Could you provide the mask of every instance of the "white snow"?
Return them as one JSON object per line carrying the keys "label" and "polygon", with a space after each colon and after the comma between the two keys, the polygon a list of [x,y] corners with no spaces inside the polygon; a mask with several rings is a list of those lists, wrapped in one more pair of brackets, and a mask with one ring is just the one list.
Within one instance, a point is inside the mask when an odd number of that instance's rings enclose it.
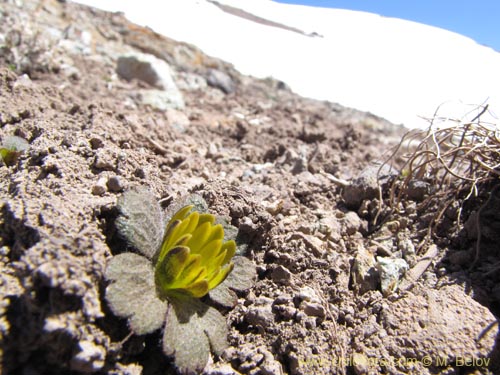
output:
{"label": "white snow", "polygon": [[259,17],[271,20],[310,33],[315,32],[323,37],[313,37],[280,28],[264,25],[229,14],[207,0],[79,0],[77,2],[107,10],[124,12],[128,19],[140,25],[146,25],[158,32],[174,39],[194,44],[209,55],[231,62],[240,72],[257,77],[272,76],[287,83],[294,91],[304,96],[327,100],[376,114],[396,123],[403,123],[410,128],[427,125],[419,116],[430,118],[440,104],[447,103],[440,111],[441,115],[459,117],[472,108],[457,105],[461,103],[474,105],[488,102],[492,111],[500,113],[500,53],[479,44],[464,36],[434,27],[394,18],[389,18],[365,12],[309,7],[276,3],[269,0],[218,0],[219,3],[242,9]]}

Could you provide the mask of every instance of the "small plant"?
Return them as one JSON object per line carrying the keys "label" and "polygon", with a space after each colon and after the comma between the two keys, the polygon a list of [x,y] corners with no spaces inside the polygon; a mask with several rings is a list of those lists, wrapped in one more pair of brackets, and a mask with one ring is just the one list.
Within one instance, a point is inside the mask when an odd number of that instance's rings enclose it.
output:
{"label": "small plant", "polygon": [[[227,346],[227,328],[225,319],[218,310],[206,303],[211,301],[227,307],[235,307],[236,296],[233,290],[242,291],[252,287],[255,275],[255,266],[247,258],[235,255],[237,248],[234,239],[224,239],[224,226],[215,223],[215,216],[200,211],[206,210],[206,204],[202,197],[194,195],[181,205],[177,205],[172,211],[165,231],[163,213],[154,197],[147,189],[127,191],[118,201],[120,215],[115,222],[118,230],[141,255],[129,252],[118,254],[109,261],[105,276],[110,282],[106,290],[106,299],[112,311],[116,316],[127,318],[131,330],[138,335],[148,334],[163,327],[163,351],[174,358],[175,365],[181,373],[200,373],[206,365],[211,350],[219,356]],[[204,302],[198,299],[208,295]]]}
{"label": "small plant", "polygon": [[24,139],[17,136],[8,136],[0,146],[0,155],[1,159],[5,164],[9,166],[14,164],[21,153],[28,149],[29,143]]}
{"label": "small plant", "polygon": [[230,262],[236,251],[236,243],[232,240],[223,242],[224,232],[222,224],[214,225],[215,216],[208,214],[201,214],[195,211],[190,213],[194,205],[188,205],[179,210],[172,218],[167,226],[166,235],[155,266],[155,279],[160,292],[166,296],[176,296],[180,294],[185,294],[197,298],[205,296],[209,291],[219,285],[233,269],[234,264]]}

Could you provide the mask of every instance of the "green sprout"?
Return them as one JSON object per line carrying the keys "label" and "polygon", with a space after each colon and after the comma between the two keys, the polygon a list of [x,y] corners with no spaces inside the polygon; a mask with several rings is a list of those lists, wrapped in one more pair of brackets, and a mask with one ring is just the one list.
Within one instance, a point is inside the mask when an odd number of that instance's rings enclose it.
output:
{"label": "green sprout", "polygon": [[[227,325],[224,317],[210,302],[228,308],[234,307],[238,301],[235,291],[245,291],[253,285],[255,274],[255,267],[251,261],[242,256],[236,255],[238,249],[234,240],[225,238],[224,226],[216,223],[215,216],[197,210],[207,210],[206,202],[199,196],[193,195],[180,205],[173,207],[168,225],[164,226],[164,215],[154,196],[146,189],[126,191],[118,201],[119,216],[116,221],[116,228],[140,254],[126,252],[113,256],[109,261],[104,277],[110,282],[106,289],[106,299],[111,310],[117,317],[127,318],[130,329],[137,335],[149,334],[163,327],[162,349],[166,355],[173,357],[176,366],[180,373],[197,373],[202,371],[208,362],[210,351],[219,356],[227,346]],[[204,303],[198,298],[205,297]]]}
{"label": "green sprout", "polygon": [[7,136],[2,145],[0,145],[0,158],[5,164],[9,166],[14,164],[21,153],[28,149],[29,143],[24,139],[20,137],[16,136]]}

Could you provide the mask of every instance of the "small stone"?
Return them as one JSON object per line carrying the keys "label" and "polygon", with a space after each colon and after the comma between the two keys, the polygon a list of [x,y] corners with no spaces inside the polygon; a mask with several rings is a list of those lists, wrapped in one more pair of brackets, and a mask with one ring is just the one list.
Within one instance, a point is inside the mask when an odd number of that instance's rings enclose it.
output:
{"label": "small stone", "polygon": [[295,297],[302,301],[307,301],[320,303],[320,299],[317,294],[315,290],[310,287],[304,286],[306,287],[301,288]]}
{"label": "small stone", "polygon": [[354,260],[353,266],[351,271],[352,283],[354,290],[360,294],[363,294],[370,290],[375,290],[378,284],[379,276],[374,255],[369,251],[365,249],[361,244],[358,247],[356,256]]}
{"label": "small stone", "polygon": [[105,153],[98,153],[95,157],[94,163],[94,167],[98,169],[107,170],[112,170],[116,167],[113,165],[113,161],[112,156]]}
{"label": "small stone", "polygon": [[152,55],[141,53],[130,53],[118,57],[116,70],[118,75],[127,80],[137,79],[147,83],[161,90],[166,90],[174,88],[177,89],[172,77],[171,67],[163,60],[159,59]]}
{"label": "small stone", "polygon": [[101,148],[104,146],[104,141],[103,143],[102,139],[96,137],[92,137],[94,138],[91,138],[89,142],[90,142],[91,148],[94,150]]}
{"label": "small stone", "polygon": [[134,172],[134,176],[139,177],[137,178],[145,179],[146,177],[146,173],[144,169],[139,167]]}
{"label": "small stone", "polygon": [[80,350],[71,360],[70,365],[72,370],[87,373],[94,373],[101,370],[105,363],[106,351],[102,346],[97,346],[92,342],[84,340],[79,342],[78,346]]}
{"label": "small stone", "polygon": [[329,215],[329,216],[322,217],[319,221],[319,232],[328,236],[329,239],[336,242],[340,241],[341,237],[342,228],[339,219],[334,216]]}
{"label": "small stone", "polygon": [[326,317],[326,312],[324,307],[319,303],[311,302],[307,301],[303,301],[300,306],[301,310],[303,310],[306,315],[311,316],[322,318]]}
{"label": "small stone", "polygon": [[256,302],[254,306],[250,307],[248,311],[245,316],[246,321],[250,324],[253,325],[261,330],[263,330],[272,326],[274,322],[274,315],[272,311],[272,300],[267,298],[259,298]]}
{"label": "small stone", "polygon": [[380,274],[381,288],[382,293],[386,296],[397,290],[400,280],[404,274],[408,271],[409,267],[406,261],[402,259],[398,258],[396,259],[384,257],[377,257],[377,268]]}
{"label": "small stone", "polygon": [[213,69],[210,69],[207,76],[207,81],[208,85],[219,89],[226,94],[229,94],[235,91],[235,85],[231,77],[227,74],[221,71]]}
{"label": "small stone", "polygon": [[167,115],[168,121],[171,127],[180,133],[182,133],[186,131],[190,124],[190,120],[189,119],[185,113],[176,109],[170,108],[168,108],[166,113]]}
{"label": "small stone", "polygon": [[284,294],[282,294],[277,297],[274,302],[275,305],[280,305],[287,304],[291,302],[292,302],[292,300],[291,296]]}
{"label": "small stone", "polygon": [[390,178],[396,174],[396,171],[391,167],[385,164],[381,169],[379,165],[371,165],[364,169],[357,178],[352,181],[349,185],[345,187],[342,196],[347,206],[357,210],[360,206],[363,200],[376,198],[379,194],[379,182],[382,184],[387,182]]}
{"label": "small stone", "polygon": [[240,374],[238,373],[228,364],[218,364],[214,365],[209,365],[209,367],[205,369],[203,373],[206,375],[236,375]]}
{"label": "small stone", "polygon": [[369,373],[369,363],[368,359],[364,354],[358,353],[353,353],[352,356],[352,362],[354,369],[355,374],[358,375],[364,375]]}
{"label": "small stone", "polygon": [[411,180],[408,185],[406,192],[407,195],[410,199],[418,202],[423,200],[425,196],[429,194],[430,186],[430,184],[426,182],[419,180]]}
{"label": "small stone", "polygon": [[346,214],[343,221],[343,224],[345,231],[348,235],[352,235],[359,231],[361,229],[362,225],[362,221],[359,217],[356,212],[349,211]]}
{"label": "small stone", "polygon": [[107,184],[108,189],[113,192],[119,192],[124,190],[124,185],[121,178],[118,176],[113,176],[108,179]]}
{"label": "small stone", "polygon": [[281,265],[280,265],[274,269],[271,276],[273,280],[274,281],[278,283],[284,283],[284,284],[288,283],[291,279],[292,275],[290,271],[285,267]]}
{"label": "small stone", "polygon": [[102,178],[99,178],[95,185],[92,188],[92,194],[95,195],[101,196],[102,195],[107,191],[106,181],[107,183],[107,181],[105,177],[100,177]]}

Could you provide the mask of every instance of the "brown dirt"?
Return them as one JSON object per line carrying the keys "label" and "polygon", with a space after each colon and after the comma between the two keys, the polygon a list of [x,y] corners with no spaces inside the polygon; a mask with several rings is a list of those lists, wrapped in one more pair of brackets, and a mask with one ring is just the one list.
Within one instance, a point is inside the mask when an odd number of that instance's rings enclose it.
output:
{"label": "brown dirt", "polygon": [[[206,368],[206,374],[409,374],[500,373],[496,317],[500,296],[498,274],[466,273],[468,252],[475,247],[472,238],[443,240],[427,271],[406,290],[384,296],[377,288],[362,294],[352,280],[353,263],[367,253],[397,252],[420,241],[428,218],[409,200],[394,220],[379,228],[369,225],[378,201],[372,196],[353,211],[342,200],[342,183],[332,182],[331,176],[350,181],[400,140],[403,130],[375,116],[330,103],[301,98],[273,79],[259,80],[243,76],[226,63],[207,56],[194,47],[165,38],[127,21],[122,15],[106,13],[62,1],[2,1],[0,8],[0,139],[13,134],[29,140],[30,147],[13,166],[0,165],[0,374],[67,374],[71,373],[144,374],[175,373],[169,360],[160,353],[160,334],[131,338],[125,321],[113,317],[103,298],[103,271],[110,256],[124,250],[124,244],[114,234],[115,205],[121,190],[138,185],[148,186],[158,198],[169,202],[192,190],[203,194],[214,212],[229,216],[248,243],[247,256],[257,264],[258,283],[228,315],[230,348]],[[117,55],[131,51],[148,52],[169,63],[186,102],[185,108],[160,111],[142,104],[137,93],[150,87],[142,81],[124,81],[115,74]],[[188,83],[207,76],[211,68],[227,73],[235,84],[236,90],[228,95],[213,87],[194,88]],[[496,263],[499,255],[492,250],[484,254],[485,262]]]}

